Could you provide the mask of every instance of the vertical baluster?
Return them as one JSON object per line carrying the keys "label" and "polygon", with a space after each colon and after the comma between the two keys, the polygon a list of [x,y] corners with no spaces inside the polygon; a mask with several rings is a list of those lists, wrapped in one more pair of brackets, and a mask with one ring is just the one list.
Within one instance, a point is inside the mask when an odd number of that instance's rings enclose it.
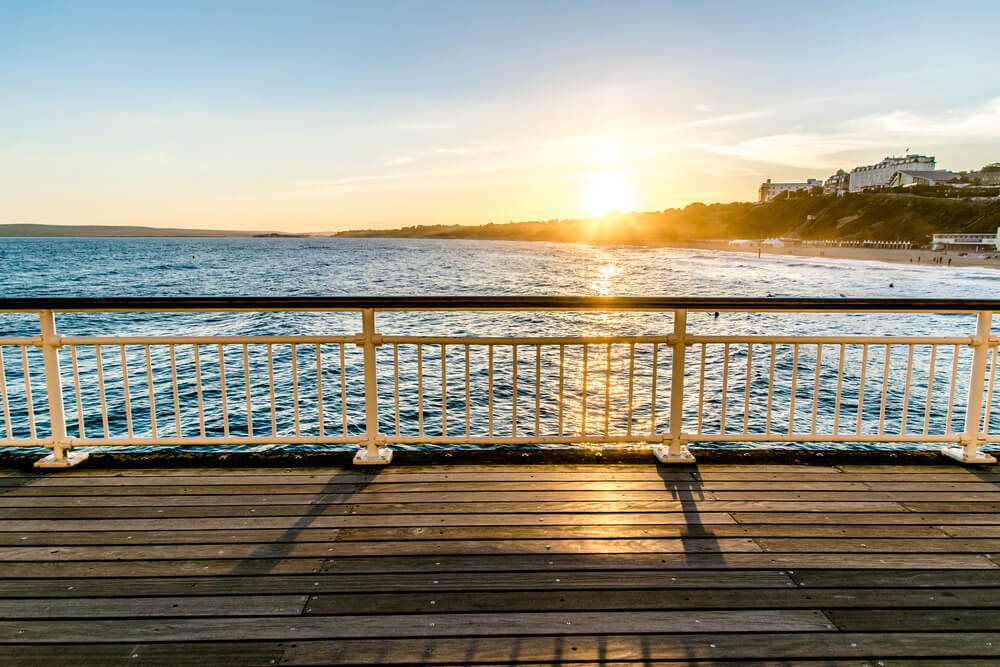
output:
{"label": "vertical baluster", "polygon": [[105,439],[109,438],[109,420],[106,396],[106,390],[103,369],[103,359],[100,345],[95,345],[95,350],[97,369],[99,392],[101,408],[103,435]]}
{"label": "vertical baluster", "polygon": [[395,436],[400,437],[400,402],[399,379],[399,370],[398,343],[393,343],[393,350],[394,385],[395,432]]}
{"label": "vertical baluster", "polygon": [[535,384],[535,433],[536,439],[540,434],[540,379],[541,357],[541,344],[536,345]]}
{"label": "vertical baluster", "polygon": [[817,420],[820,394],[819,396],[822,365],[823,344],[817,344],[816,368],[815,372],[813,397],[811,432],[814,436],[817,432]]}
{"label": "vertical baluster", "polygon": [[[74,380],[75,398],[78,420],[78,435],[80,439],[85,439],[85,428],[80,385],[80,377],[78,365],[77,349],[77,345],[70,346],[72,368]],[[4,392],[2,381],[0,379],[0,392]],[[0,361],[0,374],[2,374],[2,361]]]}
{"label": "vertical baluster", "polygon": [[698,406],[697,429],[697,433],[703,433],[704,392],[707,344],[701,343],[701,352],[699,376],[699,397]]}
{"label": "vertical baluster", "polygon": [[746,379],[745,384],[744,415],[743,433],[747,435],[749,424],[749,410],[751,390],[752,377],[753,343],[747,343],[748,350],[747,355]]}
{"label": "vertical baluster", "polygon": [[835,403],[835,408],[834,435],[840,434],[839,425],[841,405],[845,360],[846,348],[845,344],[841,343],[838,366],[838,378]]}
{"label": "vertical baluster", "polygon": [[[253,418],[252,397],[249,360],[248,345],[244,342],[243,347],[244,377],[247,420],[247,433],[248,437],[253,437]],[[317,346],[317,354],[318,352],[318,344]]]}
{"label": "vertical baluster", "polygon": [[931,350],[931,357],[929,366],[926,401],[925,408],[923,435],[929,435],[930,418],[932,406],[933,390],[935,375],[935,368],[937,345],[932,343]]}
{"label": "vertical baluster", "polygon": [[446,363],[446,345],[442,343],[440,347],[441,359],[442,393],[441,404],[442,418],[442,436],[447,438],[447,386]]}
{"label": "vertical baluster", "polygon": [[631,436],[633,424],[633,407],[634,385],[635,347],[635,343],[631,342],[629,349],[629,369],[628,392],[627,421],[627,436]]}
{"label": "vertical baluster", "polygon": [[[169,350],[170,362],[171,366],[172,386],[176,435],[178,438],[182,437],[181,418],[180,414],[179,391],[176,361],[175,345],[170,343]],[[98,351],[98,369],[100,377],[100,355]],[[103,388],[103,379],[100,383]],[[107,427],[105,423],[105,432],[107,431]],[[102,406],[103,404],[103,393],[102,395]]]}
{"label": "vertical baluster", "polygon": [[488,427],[489,437],[493,437],[494,427],[494,383],[493,379],[494,371],[494,345],[489,343],[488,348]]}
{"label": "vertical baluster", "polygon": [[905,383],[900,429],[900,435],[905,435],[907,432],[907,419],[909,404],[914,352],[914,345],[909,343],[908,348],[907,369]]}
{"label": "vertical baluster", "polygon": [[994,384],[997,372],[997,368],[998,348],[992,348],[992,361],[989,380],[986,403],[984,410],[983,422],[980,431],[984,433],[989,433],[990,418],[994,389]]}
{"label": "vertical baluster", "polygon": [[[204,408],[202,379],[200,359],[200,344],[194,344],[195,375],[199,422],[200,435],[203,440],[206,436]],[[273,396],[273,378],[272,380],[272,398]]]}
{"label": "vertical baluster", "polygon": [[30,436],[32,440],[37,440],[36,425],[33,403],[32,391],[30,379],[30,372],[28,362],[27,349],[25,345],[21,345],[22,365],[26,396],[26,404],[29,421]]}
{"label": "vertical baluster", "polygon": [[794,434],[795,411],[797,388],[797,380],[799,365],[799,343],[793,344],[793,364],[791,380],[789,415],[789,422],[788,435],[790,436]]}
{"label": "vertical baluster", "polygon": [[424,422],[423,399],[423,376],[422,343],[417,343],[418,363],[418,423],[418,435],[424,436]]}
{"label": "vertical baluster", "polygon": [[883,376],[882,389],[880,407],[878,434],[884,435],[885,416],[891,360],[891,344],[885,344],[885,354]]}
{"label": "vertical baluster", "polygon": [[728,377],[729,355],[730,343],[724,343],[724,350],[723,371],[722,384],[722,400],[720,416],[720,434],[726,434],[726,415],[728,400]]}
{"label": "vertical baluster", "polygon": [[605,405],[604,428],[604,434],[606,438],[609,434],[610,414],[611,410],[610,397],[612,354],[612,346],[608,342],[606,350],[606,362],[605,385]]}
{"label": "vertical baluster", "polygon": [[866,376],[868,361],[868,344],[862,344],[862,362],[860,380],[858,405],[857,414],[857,423],[856,434],[860,436],[862,432],[863,420],[863,410]]}
{"label": "vertical baluster", "polygon": [[771,342],[770,349],[769,378],[768,383],[768,390],[766,414],[766,423],[765,430],[767,434],[771,434],[771,429],[773,398],[775,363],[776,345]]}
{"label": "vertical baluster", "polygon": [[268,342],[267,347],[268,380],[270,404],[271,428],[271,433],[272,437],[277,437],[276,420],[276,405],[273,358],[273,344]]}
{"label": "vertical baluster", "polygon": [[220,376],[220,395],[222,406],[223,432],[224,437],[228,438],[230,433],[229,416],[229,410],[227,392],[224,346],[220,343],[218,346],[219,370]]}
{"label": "vertical baluster", "polygon": [[12,422],[10,414],[8,393],[7,390],[6,375],[4,363],[4,347],[0,344],[0,397],[2,400],[4,414],[6,438],[9,440],[13,439],[12,432]]}
{"label": "vertical baluster", "polygon": [[953,360],[948,403],[947,416],[946,420],[947,426],[946,434],[952,434],[952,420],[956,387],[957,383],[957,377],[958,365],[960,353],[960,349],[959,345],[953,345]]}
{"label": "vertical baluster", "polygon": [[293,392],[293,416],[294,430],[296,437],[301,436],[300,423],[299,398],[298,376],[297,353],[297,345],[293,342],[290,346],[291,358],[291,368]]}
{"label": "vertical baluster", "polygon": [[[148,392],[150,408],[150,415],[152,434],[153,439],[158,437],[158,432],[156,416],[155,397],[155,392],[153,378],[151,356],[151,347],[148,343],[145,347],[145,351],[147,378]],[[75,347],[74,349],[74,371],[75,369]]]}
{"label": "vertical baluster", "polygon": [[518,392],[518,347],[516,343],[512,347],[512,437],[517,437],[517,414]]}
{"label": "vertical baluster", "polygon": [[125,345],[120,345],[121,361],[123,377],[123,388],[125,403],[125,407],[127,431],[130,441],[133,437],[133,426],[128,371]]}
{"label": "vertical baluster", "polygon": [[341,342],[339,346],[340,382],[342,430],[344,438],[348,436],[348,422],[346,392],[346,372],[345,349],[345,343]]}
{"label": "vertical baluster", "polygon": [[318,425],[318,433],[321,438],[325,437],[325,419],[323,399],[322,374],[322,368],[321,347],[320,343],[316,343],[315,348],[317,383],[317,403]]}
{"label": "vertical baluster", "polygon": [[652,367],[651,390],[651,405],[650,428],[650,436],[655,436],[656,432],[656,415],[657,393],[658,359],[658,355],[659,343],[653,343],[653,356]]}
{"label": "vertical baluster", "polygon": [[471,391],[470,368],[470,346],[467,342],[465,345],[465,433],[466,437],[471,437]]}
{"label": "vertical baluster", "polygon": [[586,437],[587,427],[587,395],[588,391],[587,387],[588,383],[588,345],[584,342],[583,347],[582,378],[582,399],[581,430],[581,435]]}
{"label": "vertical baluster", "polygon": [[564,373],[565,345],[560,343],[559,369],[558,406],[558,435],[562,438],[564,431]]}

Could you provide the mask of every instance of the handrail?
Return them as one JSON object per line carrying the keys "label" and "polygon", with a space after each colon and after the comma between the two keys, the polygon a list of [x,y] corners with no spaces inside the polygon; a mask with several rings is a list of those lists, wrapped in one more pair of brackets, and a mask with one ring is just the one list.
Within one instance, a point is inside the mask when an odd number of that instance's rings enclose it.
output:
{"label": "handrail", "polygon": [[[52,450],[39,467],[68,467],[87,457],[80,446],[255,444],[359,444],[357,464],[386,464],[392,459],[389,444],[554,444],[651,443],[663,462],[693,462],[688,442],[899,442],[952,443],[941,452],[968,464],[994,461],[979,446],[1000,440],[989,428],[1000,355],[1000,338],[991,335],[992,313],[1000,310],[1000,300],[942,299],[854,299],[522,296],[334,297],[217,297],[0,299],[0,312],[36,314],[41,320],[38,336],[0,337],[0,402],[3,418],[0,446],[43,446]],[[56,331],[56,312],[336,311],[360,313],[360,332],[352,335],[283,335],[63,336]],[[486,336],[386,335],[376,330],[376,312],[419,311],[647,311],[673,314],[673,329],[654,335]],[[976,332],[949,336],[697,334],[690,329],[689,312],[726,312],[974,313]],[[440,401],[436,428],[424,431],[430,402],[424,380],[429,367]],[[391,371],[394,432],[380,431],[380,390],[383,403]],[[190,406],[197,396],[197,436],[182,425],[181,395]],[[363,384],[363,417],[349,424],[348,385],[354,398]],[[13,414],[24,415],[19,427],[31,437],[12,432]],[[36,417],[47,401],[48,425]],[[328,418],[339,402],[340,426]],[[964,409],[964,429],[952,428]],[[893,350],[907,352],[901,367]],[[44,377],[44,392],[31,386]],[[71,361],[68,378],[59,366]],[[830,409],[818,420],[821,403]],[[73,392],[68,405],[62,391]]]}
{"label": "handrail", "polygon": [[69,297],[0,298],[0,312],[37,312],[43,310],[60,312],[251,311],[358,311],[369,309],[389,311],[444,310],[558,310],[577,311],[590,310],[671,311],[681,309],[693,311],[893,312],[965,313],[1000,310],[1000,299],[851,298],[750,297],[724,297],[544,296],[522,295],[518,296],[325,296],[282,297],[259,296],[219,297],[108,297],[83,298]]}

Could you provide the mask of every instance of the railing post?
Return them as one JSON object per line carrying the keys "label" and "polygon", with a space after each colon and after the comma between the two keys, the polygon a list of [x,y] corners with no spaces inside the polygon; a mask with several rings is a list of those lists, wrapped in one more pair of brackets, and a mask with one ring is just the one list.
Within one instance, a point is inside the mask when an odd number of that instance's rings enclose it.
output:
{"label": "railing post", "polygon": [[671,337],[672,353],[672,374],[670,400],[670,432],[664,439],[664,444],[653,448],[653,453],[659,461],[667,463],[689,463],[695,461],[694,457],[689,451],[683,438],[683,413],[686,345],[686,330],[687,310],[675,310],[674,315],[674,331]]}
{"label": "railing post", "polygon": [[354,465],[384,465],[390,463],[393,453],[388,447],[378,447],[385,443],[385,436],[379,432],[378,390],[377,385],[376,347],[381,344],[381,336],[375,333],[375,309],[367,308],[362,311],[363,330],[359,337],[359,344],[363,349],[365,389],[366,423],[365,438],[362,444],[362,449],[354,456]]}
{"label": "railing post", "polygon": [[61,337],[56,332],[53,310],[42,310],[40,314],[41,335],[39,345],[42,349],[47,389],[51,434],[50,442],[45,445],[53,452],[34,463],[37,468],[65,468],[73,466],[88,458],[87,452],[70,452],[74,444],[67,435],[64,410],[58,350],[62,345]]}
{"label": "railing post", "polygon": [[958,446],[946,447],[941,450],[943,454],[964,463],[996,463],[995,458],[980,451],[979,446],[982,441],[982,433],[980,427],[982,416],[984,386],[990,346],[991,323],[992,311],[979,311],[977,319],[977,330],[971,344],[974,352],[968,394],[965,428]]}

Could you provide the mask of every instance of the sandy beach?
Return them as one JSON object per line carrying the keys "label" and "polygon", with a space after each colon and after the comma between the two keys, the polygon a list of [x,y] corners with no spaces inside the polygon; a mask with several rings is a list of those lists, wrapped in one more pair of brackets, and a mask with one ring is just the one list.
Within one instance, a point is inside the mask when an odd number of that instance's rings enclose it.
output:
{"label": "sandy beach", "polygon": [[[816,247],[793,246],[781,248],[764,247],[760,249],[761,255],[776,255],[810,257],[822,257],[828,259],[863,260],[934,266],[944,268],[966,266],[974,266],[1000,269],[1000,257],[993,259],[988,258],[985,253],[968,252],[964,255],[954,251],[942,251],[898,249]],[[661,244],[665,247],[694,248],[757,255],[757,248],[737,248],[729,245],[728,241],[693,241],[689,242],[679,241]]]}

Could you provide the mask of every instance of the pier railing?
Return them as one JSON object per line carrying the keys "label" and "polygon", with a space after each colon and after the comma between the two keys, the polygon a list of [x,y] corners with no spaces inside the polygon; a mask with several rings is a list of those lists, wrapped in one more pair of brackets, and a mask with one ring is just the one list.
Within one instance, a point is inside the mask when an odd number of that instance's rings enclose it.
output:
{"label": "pier railing", "polygon": [[[1000,339],[991,335],[992,316],[1000,302],[989,300],[559,297],[335,297],[331,298],[206,298],[0,299],[0,312],[38,314],[38,335],[0,337],[0,447],[43,446],[52,452],[35,465],[64,468],[87,457],[79,447],[209,445],[358,445],[356,464],[388,464],[393,446],[560,445],[650,443],[661,462],[693,461],[688,443],[790,442],[941,443],[943,453],[968,464],[994,461],[980,447],[1000,440],[1000,428],[990,428]],[[485,336],[389,335],[378,331],[376,314],[390,312],[440,311],[442,322],[454,311],[642,311],[672,314],[672,326],[649,335]],[[346,335],[223,335],[63,336],[56,330],[57,315],[89,313],[235,312],[287,311],[357,313],[359,333]],[[689,313],[888,313],[972,315],[967,336],[863,335],[705,335],[689,324]]]}

